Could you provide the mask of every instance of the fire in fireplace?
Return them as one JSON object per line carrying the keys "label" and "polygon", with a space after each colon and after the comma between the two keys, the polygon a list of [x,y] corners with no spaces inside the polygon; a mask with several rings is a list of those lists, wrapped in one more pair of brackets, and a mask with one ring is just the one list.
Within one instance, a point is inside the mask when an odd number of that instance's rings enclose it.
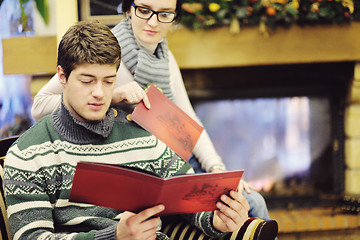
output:
{"label": "fire in fireplace", "polygon": [[343,115],[346,92],[353,75],[354,63],[327,63],[226,68],[182,70],[186,87],[196,112],[207,130],[218,152],[222,157],[229,170],[240,169],[245,169],[245,179],[259,188],[266,199],[270,208],[285,207],[304,207],[318,205],[336,204],[343,196],[344,188],[344,132]]}

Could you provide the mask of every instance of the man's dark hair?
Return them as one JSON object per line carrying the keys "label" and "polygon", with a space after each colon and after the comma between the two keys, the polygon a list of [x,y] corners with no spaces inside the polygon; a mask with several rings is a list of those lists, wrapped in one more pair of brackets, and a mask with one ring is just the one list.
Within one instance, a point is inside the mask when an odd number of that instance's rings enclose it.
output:
{"label": "man's dark hair", "polygon": [[119,44],[116,38],[107,26],[97,22],[79,22],[68,29],[68,30],[64,35],[59,45],[58,54],[57,65],[60,65],[63,69],[67,80],[72,71],[79,65],[86,63],[97,64],[114,64],[119,68],[121,57],[121,52]]}

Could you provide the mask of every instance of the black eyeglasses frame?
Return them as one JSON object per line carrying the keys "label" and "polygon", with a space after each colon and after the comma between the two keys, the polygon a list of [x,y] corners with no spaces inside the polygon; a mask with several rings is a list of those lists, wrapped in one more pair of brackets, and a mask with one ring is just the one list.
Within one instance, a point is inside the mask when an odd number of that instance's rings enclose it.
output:
{"label": "black eyeglasses frame", "polygon": [[[176,17],[177,14],[175,12],[159,11],[155,11],[149,8],[141,6],[135,5],[135,4],[133,1],[131,5],[134,7],[135,13],[136,16],[141,19],[147,20],[151,19],[154,14],[156,15],[157,19],[160,23],[171,23],[175,21]],[[174,17],[172,21],[168,22],[166,22],[159,20],[159,15],[157,14],[162,13],[173,14]],[[136,11],[138,8],[145,9],[150,11],[153,13],[147,18],[145,18],[137,15],[136,12]]]}

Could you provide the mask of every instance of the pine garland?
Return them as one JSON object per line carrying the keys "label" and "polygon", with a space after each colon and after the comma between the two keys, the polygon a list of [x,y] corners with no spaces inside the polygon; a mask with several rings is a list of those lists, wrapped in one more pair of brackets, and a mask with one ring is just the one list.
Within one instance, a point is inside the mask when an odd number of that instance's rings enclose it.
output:
{"label": "pine garland", "polygon": [[210,29],[223,26],[229,26],[231,33],[239,33],[242,26],[259,26],[259,31],[266,35],[278,26],[289,27],[294,24],[302,25],[327,24],[349,24],[353,21],[360,21],[360,0],[196,0],[184,0],[183,7],[181,24],[191,29]]}

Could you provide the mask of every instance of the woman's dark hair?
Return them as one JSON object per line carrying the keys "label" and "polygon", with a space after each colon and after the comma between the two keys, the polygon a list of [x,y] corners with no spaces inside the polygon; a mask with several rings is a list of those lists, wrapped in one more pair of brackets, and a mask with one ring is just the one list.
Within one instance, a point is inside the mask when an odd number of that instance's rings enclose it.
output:
{"label": "woman's dark hair", "polygon": [[[178,22],[180,21],[181,17],[182,8],[181,10],[183,0],[177,0],[175,12],[176,12],[176,16],[175,21]],[[122,0],[122,11],[124,14],[130,11],[131,5],[134,0]],[[157,0],[153,0],[155,1]]]}

